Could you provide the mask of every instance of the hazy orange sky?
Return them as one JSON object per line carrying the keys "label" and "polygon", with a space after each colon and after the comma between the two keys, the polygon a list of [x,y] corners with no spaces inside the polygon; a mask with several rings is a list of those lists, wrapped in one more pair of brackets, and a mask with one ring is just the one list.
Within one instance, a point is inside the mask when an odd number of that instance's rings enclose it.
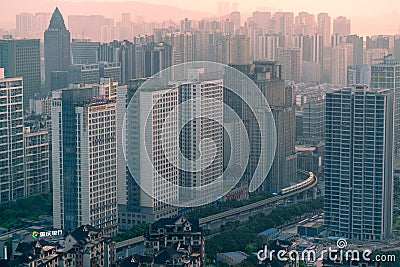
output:
{"label": "hazy orange sky", "polygon": [[[254,10],[258,7],[268,7],[274,10],[282,9],[283,10],[300,11],[304,10],[312,13],[316,13],[324,11],[331,13],[334,15],[357,16],[365,16],[377,14],[389,14],[400,9],[400,1],[392,0],[367,1],[363,0],[278,0],[232,0],[230,1],[222,0],[222,2],[236,2],[239,4],[239,8],[244,12],[250,12]],[[136,2],[154,3],[155,4],[176,6],[186,9],[198,10],[204,12],[216,12],[219,0],[137,0]],[[108,2],[127,2],[127,0],[108,0]],[[82,2],[82,0],[69,0],[66,2]],[[49,2],[65,2],[67,1],[49,0]],[[98,2],[106,2],[103,0],[91,0]]]}
{"label": "hazy orange sky", "polygon": [[[364,35],[381,33],[388,34],[399,33],[400,25],[400,1],[392,0],[367,1],[361,0],[249,0],[232,0],[231,2],[238,2],[240,11],[244,14],[243,21],[247,14],[259,8],[266,9],[273,12],[278,10],[295,12],[304,11],[312,13],[327,12],[333,17],[341,15],[352,18],[352,32]],[[205,16],[212,16],[217,14],[217,7],[219,0],[138,0],[134,1],[120,0],[92,0],[88,1],[82,0],[2,0],[0,12],[0,28],[10,28],[15,27],[15,14],[23,12],[52,12],[55,6],[60,6],[61,11],[65,17],[72,14],[99,14],[109,17],[119,18],[118,14],[122,12],[130,12],[133,18],[141,15],[141,10],[125,10],[121,2],[142,2],[160,5],[164,5],[175,6],[183,9],[195,11]],[[101,2],[113,2],[117,7],[103,10],[95,7]],[[163,12],[163,8],[153,8],[154,16],[146,17],[148,21],[157,19]],[[182,19],[184,12],[178,15],[168,14],[177,19]],[[150,13],[147,9],[144,13]]]}
{"label": "hazy orange sky", "polygon": [[[395,0],[366,1],[364,0],[278,0],[234,0],[228,2],[237,2],[240,9],[246,12],[250,12],[259,7],[267,7],[275,9],[298,11],[306,10],[312,13],[317,13],[322,11],[326,11],[335,15],[342,15],[351,16],[362,15],[360,16],[372,15],[378,13],[392,13],[392,10],[400,10],[400,2]],[[205,11],[216,10],[218,0],[203,0],[199,1],[193,0],[148,0],[142,2],[173,5],[182,7],[188,9],[193,9]]]}

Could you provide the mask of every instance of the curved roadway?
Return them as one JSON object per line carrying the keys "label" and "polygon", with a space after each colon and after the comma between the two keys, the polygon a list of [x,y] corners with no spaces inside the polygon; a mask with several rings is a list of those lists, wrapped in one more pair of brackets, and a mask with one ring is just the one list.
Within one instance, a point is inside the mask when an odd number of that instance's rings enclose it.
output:
{"label": "curved roadway", "polygon": [[[297,190],[291,192],[284,195],[277,196],[266,199],[247,205],[227,211],[199,219],[199,225],[201,225],[214,221],[227,217],[251,210],[255,208],[273,203],[293,196],[311,189],[317,185],[318,181],[317,176],[313,175],[314,180],[307,185]],[[115,243],[117,249],[125,247],[137,243],[144,242],[144,236],[140,236],[123,241]]]}
{"label": "curved roadway", "polygon": [[202,218],[199,219],[199,225],[204,225],[204,224],[234,215],[240,214],[240,213],[251,210],[258,207],[267,205],[271,203],[277,202],[284,199],[291,197],[298,194],[311,189],[317,185],[318,181],[317,176],[313,175],[314,180],[307,185],[299,189],[286,194],[269,198],[253,203],[240,207],[227,211],[212,215]]}

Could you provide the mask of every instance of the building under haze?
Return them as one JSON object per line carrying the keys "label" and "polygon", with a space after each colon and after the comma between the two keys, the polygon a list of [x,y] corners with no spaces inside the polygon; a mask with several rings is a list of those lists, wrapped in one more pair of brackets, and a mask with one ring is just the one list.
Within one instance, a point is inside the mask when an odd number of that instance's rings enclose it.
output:
{"label": "building under haze", "polygon": [[92,42],[88,39],[72,39],[71,48],[71,52],[72,64],[93,64],[98,62],[99,60],[99,55],[98,57],[100,43],[98,42]]}
{"label": "building under haze", "polygon": [[172,62],[172,47],[165,43],[159,43],[152,42],[141,45],[137,48],[136,52],[138,56],[136,63],[136,77],[141,78],[150,77],[162,70],[171,66]]}
{"label": "building under haze", "polygon": [[365,85],[369,86],[371,78],[371,67],[368,65],[352,65],[354,66],[349,66],[347,70],[347,86],[360,85]]}
{"label": "building under haze", "polygon": [[333,34],[336,35],[336,34],[340,36],[346,36],[351,34],[351,21],[345,17],[341,16],[339,16],[333,20]]}
{"label": "building under haze", "polygon": [[332,48],[331,67],[331,83],[335,85],[343,85],[343,86],[347,84],[347,68],[353,65],[353,45],[351,44],[343,43],[339,45]]}
{"label": "building under haze", "polygon": [[52,90],[64,88],[68,87],[68,72],[67,70],[65,71],[52,71],[50,74],[50,90]]}
{"label": "building under haze", "polygon": [[388,49],[384,48],[372,48],[366,50],[365,60],[364,63],[368,65],[370,65],[374,64],[375,61],[383,58],[387,56],[388,54]]}
{"label": "building under haze", "polygon": [[261,90],[267,100],[272,112],[275,122],[277,138],[277,145],[274,160],[264,185],[263,189],[272,192],[277,192],[281,189],[294,183],[297,181],[297,160],[295,150],[296,126],[294,104],[294,89],[292,85],[286,85],[280,65],[277,65],[276,62],[270,62],[256,61],[253,80]]}
{"label": "building under haze", "polygon": [[388,89],[369,89],[363,86],[357,86],[338,90],[326,95],[326,111],[325,183],[325,197],[324,201],[325,225],[332,236],[341,237],[355,240],[372,241],[380,241],[391,237],[392,227],[393,187],[393,110],[394,98],[393,93]]}
{"label": "building under haze", "polygon": [[331,33],[331,17],[326,13],[319,13],[317,19],[317,33],[318,33],[323,36],[323,42],[325,47],[329,47],[330,43]]}
{"label": "building under haze", "polygon": [[319,84],[321,80],[321,75],[323,64],[324,55],[324,51],[323,36],[319,34],[314,34],[305,36],[301,35],[296,36],[297,41],[296,45],[300,47],[302,51],[302,82],[308,83],[309,82]]}
{"label": "building under haze", "polygon": [[121,84],[121,65],[120,63],[112,62],[99,62],[98,67],[99,65],[99,76],[102,78],[111,78]]}
{"label": "building under haze", "polygon": [[298,16],[295,17],[295,34],[312,35],[315,33],[316,29],[316,25],[315,18],[314,14],[312,14],[305,12],[299,12]]}
{"label": "building under haze", "polygon": [[294,13],[292,12],[286,12],[278,11],[273,14],[272,21],[272,26],[273,24],[272,30],[274,33],[279,34],[291,36],[293,34],[294,24]]}
{"label": "building under haze", "polygon": [[16,15],[16,36],[19,38],[39,38],[43,40],[43,32],[47,27],[51,17],[51,13],[38,12],[34,14],[28,13],[21,13]]}
{"label": "building under haze", "polygon": [[364,62],[364,41],[363,37],[359,36],[354,34],[355,35],[352,35],[346,36],[346,43],[351,43],[353,46],[353,60],[352,64],[355,65],[362,65]]}
{"label": "building under haze", "polygon": [[282,48],[278,48],[278,62],[282,67],[282,77],[284,80],[288,80],[293,81],[297,83],[301,82],[302,78],[302,50],[298,47],[280,47]]}
{"label": "building under haze", "polygon": [[[73,83],[78,83],[89,84],[98,83],[100,79],[100,71],[99,64],[76,64],[68,66],[68,84]],[[54,72],[51,74],[54,75]]]}
{"label": "building under haze", "polygon": [[[265,181],[260,190],[272,192],[277,192],[281,189],[296,182],[297,180],[297,165],[295,149],[296,127],[294,104],[294,87],[290,84],[286,85],[285,81],[282,76],[281,66],[273,61],[255,61],[254,64],[240,65],[232,65],[230,66],[242,72],[251,78],[265,96],[270,107],[270,111],[256,104],[255,103],[256,111],[265,115],[271,112],[275,121],[277,144],[275,155],[272,155],[273,161],[271,168]],[[240,99],[228,90],[224,91],[224,103],[227,103],[241,118],[246,128],[249,140],[250,152],[247,167],[242,180],[243,183],[248,185],[258,165],[262,168],[266,168],[266,163],[258,163],[261,152],[260,127],[254,118],[255,116]],[[234,77],[228,77],[224,81],[226,87],[233,86],[238,82]]]}
{"label": "building under haze", "polygon": [[400,140],[400,61],[392,59],[388,57],[385,57],[382,59],[374,61],[374,63],[371,67],[371,82],[370,84],[371,88],[383,88],[393,90],[395,99],[394,124],[394,142],[396,158],[397,159],[399,158]]}
{"label": "building under haze", "polygon": [[241,13],[237,11],[233,11],[235,12],[231,12],[229,16],[229,20],[234,23],[235,30],[240,28],[241,24]]}
{"label": "building under haze", "polygon": [[323,141],[325,137],[325,98],[321,96],[315,96],[307,99],[307,102],[303,105],[302,109],[303,113],[302,138],[308,141]]}
{"label": "building under haze", "polygon": [[385,35],[374,35],[372,36],[367,36],[366,39],[366,49],[377,49],[375,48],[382,49],[387,49],[387,50],[392,46],[391,42],[391,36]]}
{"label": "building under haze", "polygon": [[50,83],[51,72],[56,71],[66,71],[68,66],[71,64],[71,57],[70,50],[71,52],[70,40],[71,42],[70,34],[65,25],[64,20],[58,8],[56,8],[52,15],[49,25],[47,29],[44,33],[44,49],[45,71],[45,81],[46,89],[49,90],[51,86]]}
{"label": "building under haze", "polygon": [[4,39],[0,41],[0,68],[4,68],[5,76],[8,77],[22,77],[24,81],[24,110],[29,109],[29,101],[35,97],[39,98],[41,91],[40,47],[40,39]]}
{"label": "building under haze", "polygon": [[142,66],[142,62],[140,56],[136,54],[136,45],[129,41],[123,40],[125,41],[115,41],[108,43],[104,43],[100,44],[98,51],[99,55],[99,61],[112,62],[116,63],[120,63],[121,67],[121,78],[122,84],[127,84],[129,80],[133,79],[137,77],[137,73],[142,73],[141,69],[137,71],[138,65]]}
{"label": "building under haze", "polygon": [[[114,18],[107,18],[103,15],[96,15],[92,14],[90,15],[68,15],[68,28],[72,34],[72,38],[83,39],[90,39],[94,41],[103,42],[109,42],[116,39],[119,37],[126,37],[125,33],[122,31],[118,37],[117,30],[123,29],[120,27],[116,28],[115,25]],[[133,36],[131,32],[131,39]]]}
{"label": "building under haze", "polygon": [[400,60],[400,35],[396,35],[394,36],[393,53],[393,57],[398,60]]}
{"label": "building under haze", "polygon": [[254,23],[256,24],[258,29],[267,30],[269,29],[271,17],[271,13],[269,12],[258,11],[254,11],[252,14],[252,18]]}
{"label": "building under haze", "polygon": [[243,35],[236,35],[238,36],[231,37],[229,40],[229,44],[230,44],[228,52],[229,54],[229,64],[249,64],[250,62],[249,47],[249,39],[247,36]]}

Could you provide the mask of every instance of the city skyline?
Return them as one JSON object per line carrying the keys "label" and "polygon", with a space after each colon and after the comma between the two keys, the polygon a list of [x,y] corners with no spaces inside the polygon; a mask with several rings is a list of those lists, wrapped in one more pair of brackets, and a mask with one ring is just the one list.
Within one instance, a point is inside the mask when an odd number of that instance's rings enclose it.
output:
{"label": "city skyline", "polygon": [[[25,0],[17,0],[3,10],[0,23],[0,199],[0,266],[70,266],[81,267],[170,266],[197,267],[244,266],[392,267],[398,265],[380,265],[376,257],[391,256],[390,261],[397,263],[400,257],[400,34],[399,3],[364,3],[360,0],[328,2],[283,0],[279,2],[253,0],[186,2],[182,0],[117,1],[39,0],[33,5]],[[15,23],[8,32],[1,29],[8,16]],[[353,253],[367,252],[375,259],[368,262]],[[332,248],[339,253],[339,261],[324,253]],[[292,251],[309,253],[308,258],[293,257]],[[370,21],[364,24],[360,18],[364,16]],[[289,257],[283,260],[280,251]]]}
{"label": "city skyline", "polygon": [[[222,15],[218,13],[218,2],[214,2],[209,0],[203,1],[200,4],[193,1],[186,2],[178,0],[163,1],[153,0],[149,2],[139,1],[107,1],[95,0],[94,2],[84,1],[44,1],[32,3],[22,0],[18,0],[15,5],[9,5],[5,6],[5,14],[0,21],[0,29],[5,30],[15,29],[15,15],[24,12],[33,13],[42,12],[51,13],[56,5],[62,9],[67,23],[69,15],[106,15],[116,20],[120,20],[122,12],[130,12],[141,20],[148,22],[153,21],[180,20],[186,17],[196,19],[209,18]],[[260,10],[261,11],[275,12],[279,11],[299,13],[304,11],[316,15],[324,12],[328,13],[332,17],[345,16],[351,18],[353,27],[351,31],[362,35],[387,34],[396,34],[400,33],[400,16],[395,10],[400,8],[400,4],[389,0],[385,0],[386,4],[381,1],[378,3],[373,2],[365,3],[362,0],[352,1],[350,6],[348,2],[342,0],[329,3],[309,0],[297,4],[290,1],[281,1],[278,3],[257,1],[249,4],[241,0],[236,0],[228,3],[238,3],[238,9],[241,13],[243,22],[254,11]],[[357,16],[351,11],[357,9]],[[340,7],[344,5],[349,7],[345,9]],[[379,25],[374,22],[379,20]],[[385,7],[392,7],[389,9]]]}

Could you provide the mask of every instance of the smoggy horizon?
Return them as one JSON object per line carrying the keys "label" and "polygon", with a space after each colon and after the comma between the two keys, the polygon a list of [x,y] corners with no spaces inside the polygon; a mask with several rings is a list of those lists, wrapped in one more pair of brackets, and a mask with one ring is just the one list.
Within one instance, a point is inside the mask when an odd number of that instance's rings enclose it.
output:
{"label": "smoggy horizon", "polygon": [[[68,15],[102,15],[120,21],[122,12],[129,13],[134,22],[139,17],[145,21],[162,21],[171,20],[178,21],[186,17],[193,19],[209,18],[218,16],[218,1],[207,0],[199,1],[166,0],[132,1],[115,1],[111,0],[105,1],[100,0],[82,1],[73,0],[65,1],[49,1],[41,0],[32,2],[25,0],[17,0],[6,6],[2,7],[3,11],[0,20],[0,30],[11,31],[15,28],[15,16],[20,13],[53,12],[55,7],[59,7],[68,28]],[[340,16],[345,16],[351,19],[351,34],[367,35],[384,34],[400,34],[400,16],[396,10],[400,9],[400,3],[396,1],[384,0],[378,2],[365,2],[361,0],[347,1],[342,0],[321,2],[313,0],[304,0],[300,2],[289,0],[283,0],[278,2],[253,0],[249,3],[243,0],[225,1],[237,4],[237,8],[241,13],[243,23],[253,11],[268,11],[273,13],[279,11],[293,12],[296,16],[301,10],[315,15],[322,12],[326,12],[333,18]]]}

